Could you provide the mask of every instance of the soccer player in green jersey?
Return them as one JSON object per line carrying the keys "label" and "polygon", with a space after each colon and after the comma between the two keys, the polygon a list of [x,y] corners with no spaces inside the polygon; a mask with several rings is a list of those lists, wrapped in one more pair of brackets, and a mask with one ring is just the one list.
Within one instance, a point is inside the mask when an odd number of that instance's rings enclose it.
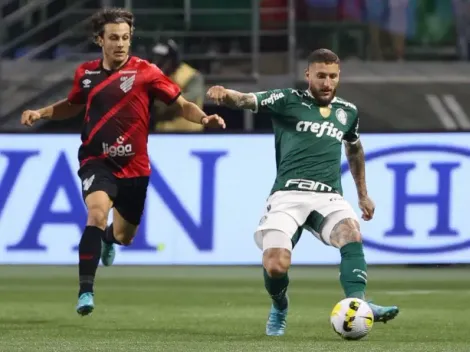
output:
{"label": "soccer player in green jersey", "polygon": [[[364,299],[367,280],[367,266],[365,261],[358,217],[348,202],[342,197],[341,176],[341,149],[344,142],[350,169],[355,182],[363,221],[370,221],[374,215],[375,205],[368,195],[366,186],[364,153],[359,136],[359,123],[357,107],[353,104],[334,95],[340,79],[339,57],[328,49],[318,49],[309,56],[306,75],[309,85],[308,90],[280,89],[247,94],[217,86],[211,87],[206,95],[218,104],[234,108],[241,108],[268,113],[272,120],[275,138],[277,175],[263,216],[255,233],[256,244],[263,252],[263,261],[265,286],[273,301],[266,328],[266,334],[273,336],[284,335],[288,308],[287,288],[289,283],[288,270],[291,264],[291,253],[305,228],[325,244],[338,248],[341,254],[340,281],[346,296]],[[370,303],[376,321],[386,322],[396,316],[399,311],[397,306],[384,307]]]}

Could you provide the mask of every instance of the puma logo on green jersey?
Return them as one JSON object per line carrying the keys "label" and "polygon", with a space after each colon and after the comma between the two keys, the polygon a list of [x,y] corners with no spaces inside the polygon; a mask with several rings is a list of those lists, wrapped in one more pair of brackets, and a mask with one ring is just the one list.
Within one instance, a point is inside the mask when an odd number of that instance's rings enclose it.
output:
{"label": "puma logo on green jersey", "polygon": [[332,122],[325,121],[321,124],[317,122],[307,121],[299,121],[296,126],[296,130],[299,132],[309,132],[314,133],[316,137],[320,138],[324,135],[334,138],[341,142],[343,137],[344,133],[334,126]]}
{"label": "puma logo on green jersey", "polygon": [[262,100],[261,102],[261,106],[265,106],[269,104],[274,104],[274,102],[285,97],[283,93],[281,92],[279,93],[273,93],[267,98]]}

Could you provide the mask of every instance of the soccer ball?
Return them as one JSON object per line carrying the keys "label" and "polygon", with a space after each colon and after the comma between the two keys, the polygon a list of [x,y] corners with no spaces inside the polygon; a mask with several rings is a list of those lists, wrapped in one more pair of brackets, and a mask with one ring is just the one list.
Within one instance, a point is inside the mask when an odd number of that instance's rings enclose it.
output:
{"label": "soccer ball", "polygon": [[374,320],[372,311],[367,302],[357,298],[346,298],[337,303],[331,312],[330,319],[331,324],[335,332],[343,338],[349,340],[359,340],[368,334],[372,328]]}

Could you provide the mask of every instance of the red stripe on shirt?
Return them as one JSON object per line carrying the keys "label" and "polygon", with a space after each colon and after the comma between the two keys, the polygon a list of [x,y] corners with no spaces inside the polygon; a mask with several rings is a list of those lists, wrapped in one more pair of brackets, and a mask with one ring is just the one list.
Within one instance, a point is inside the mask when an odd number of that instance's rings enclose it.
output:
{"label": "red stripe on shirt", "polygon": [[125,96],[104,115],[101,118],[96,124],[93,128],[88,136],[88,137],[83,143],[84,146],[88,145],[91,141],[93,137],[105,123],[117,113],[122,107],[128,103],[128,101],[134,97],[133,94],[129,94]]}
{"label": "red stripe on shirt", "polygon": [[118,78],[121,76],[118,72],[115,72],[103,81],[98,84],[98,85],[91,89],[89,94],[86,106],[86,111],[88,111],[90,107],[92,100],[96,94],[97,94]]}

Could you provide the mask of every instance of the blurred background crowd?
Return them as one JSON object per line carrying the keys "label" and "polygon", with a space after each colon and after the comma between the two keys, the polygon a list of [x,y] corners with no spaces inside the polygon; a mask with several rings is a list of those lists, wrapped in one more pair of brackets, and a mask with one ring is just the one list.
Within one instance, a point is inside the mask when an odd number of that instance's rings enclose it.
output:
{"label": "blurred background crowd", "polygon": [[[214,35],[183,38],[185,53],[213,55],[246,53],[250,51],[250,41],[240,32],[253,29],[252,12],[253,3],[259,3],[260,16],[259,23],[261,30],[285,30],[289,24],[288,6],[294,4],[296,33],[303,50],[320,46],[341,47],[341,56],[372,60],[396,60],[444,57],[468,60],[468,44],[470,40],[470,2],[466,0],[261,0],[220,1],[216,0],[93,0],[87,1],[65,0],[2,0],[0,6],[3,23],[0,28],[2,41],[6,44],[27,32],[34,32],[18,45],[2,48],[2,57],[15,58],[23,56],[30,50],[62,34],[73,27],[88,15],[90,10],[106,6],[129,6],[136,11],[138,31],[154,31],[155,38],[169,31],[187,30],[200,31],[234,31],[233,36],[215,39]],[[58,58],[71,52],[77,36],[66,35],[67,40],[60,41],[38,54],[36,58]],[[261,51],[285,51],[285,43],[267,40]],[[137,40],[136,50],[141,53],[150,50],[148,40],[153,39],[147,34]],[[218,69],[218,64],[200,68],[207,73]]]}
{"label": "blurred background crowd", "polygon": [[[136,16],[136,30],[132,48],[135,54],[167,67],[166,72],[182,86],[189,98],[203,106],[206,87],[214,83],[229,85],[246,90],[265,89],[280,86],[301,86],[305,58],[311,50],[321,47],[328,47],[339,54],[349,74],[357,78],[347,81],[357,84],[370,82],[369,74],[389,72],[388,77],[413,77],[413,73],[401,71],[399,64],[438,62],[442,63],[469,60],[470,26],[470,0],[243,0],[231,1],[209,0],[0,0],[0,57],[1,63],[0,80],[5,88],[0,94],[0,130],[15,130],[18,126],[13,122],[23,107],[42,105],[66,92],[74,69],[79,62],[99,57],[100,51],[90,40],[87,23],[94,11],[104,6],[117,6],[130,8]],[[155,115],[161,120],[154,123],[156,131],[199,131],[199,127],[177,122],[168,123],[169,114],[156,106]],[[256,124],[251,116],[235,116],[233,111],[226,112],[234,130],[265,130],[270,128],[266,123]],[[436,66],[427,68],[431,74],[449,75]],[[452,74],[456,77],[461,76],[462,72]],[[376,126],[372,129],[380,129],[385,126]]]}

